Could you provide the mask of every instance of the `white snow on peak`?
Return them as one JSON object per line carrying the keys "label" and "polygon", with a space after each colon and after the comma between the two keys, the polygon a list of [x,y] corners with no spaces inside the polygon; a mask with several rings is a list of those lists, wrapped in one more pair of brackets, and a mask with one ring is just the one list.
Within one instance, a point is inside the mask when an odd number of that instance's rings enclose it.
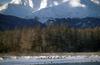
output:
{"label": "white snow on peak", "polygon": [[29,4],[31,8],[32,7],[33,9],[33,4],[32,0],[29,0]]}
{"label": "white snow on peak", "polygon": [[7,8],[8,4],[7,4],[2,5],[1,3],[0,7],[0,11],[1,11]]}
{"label": "white snow on peak", "polygon": [[13,0],[9,3],[16,4],[21,4],[21,0]]}
{"label": "white snow on peak", "polygon": [[72,7],[85,7],[85,5],[80,3],[80,0],[70,0],[69,3]]}
{"label": "white snow on peak", "polygon": [[41,0],[40,6],[39,10],[50,7],[56,6],[63,3],[69,1],[67,0]]}
{"label": "white snow on peak", "polygon": [[46,8],[47,6],[47,0],[42,0],[39,10],[43,8]]}
{"label": "white snow on peak", "polygon": [[97,4],[100,4],[100,0],[90,0],[93,2]]}
{"label": "white snow on peak", "polygon": [[16,5],[20,4],[24,4],[26,7],[28,5],[33,8],[33,1],[31,0],[13,0],[9,3],[14,4],[18,4]]}

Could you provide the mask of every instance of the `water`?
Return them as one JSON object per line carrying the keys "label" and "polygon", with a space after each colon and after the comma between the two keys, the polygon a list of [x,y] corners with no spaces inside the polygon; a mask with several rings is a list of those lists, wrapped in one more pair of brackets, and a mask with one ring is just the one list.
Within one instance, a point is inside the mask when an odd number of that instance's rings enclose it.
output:
{"label": "water", "polygon": [[100,56],[92,56],[86,57],[88,56],[84,57],[86,56],[72,56],[64,58],[58,59],[49,59],[48,57],[46,58],[45,59],[43,55],[43,57],[35,56],[31,57],[29,56],[15,57],[17,56],[13,57],[14,56],[10,57],[1,57],[0,60],[0,65],[100,65]]}
{"label": "water", "polygon": [[[70,63],[58,64],[37,64],[38,65],[100,65],[100,62],[89,62],[87,63]],[[0,63],[0,65],[36,65],[36,64],[28,63],[16,63],[18,64],[14,63]]]}
{"label": "water", "polygon": [[[60,64],[45,64],[48,65],[100,65],[100,63],[98,62],[94,62],[96,63],[72,63]],[[44,64],[43,63],[43,65],[44,65]]]}

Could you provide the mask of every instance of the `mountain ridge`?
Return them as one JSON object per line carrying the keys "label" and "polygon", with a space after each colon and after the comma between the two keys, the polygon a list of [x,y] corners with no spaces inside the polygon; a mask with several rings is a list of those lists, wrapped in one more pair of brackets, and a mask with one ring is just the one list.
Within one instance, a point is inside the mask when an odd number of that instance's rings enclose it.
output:
{"label": "mountain ridge", "polygon": [[42,28],[43,27],[45,27],[49,25],[54,25],[52,26],[60,25],[58,26],[63,25],[67,27],[74,28],[91,28],[100,27],[100,18],[91,17],[81,18],[57,18],[47,19],[47,21],[43,23],[40,22],[43,22],[38,20],[40,19],[36,18],[32,19],[28,19],[20,18],[15,16],[7,15],[0,14],[0,30],[12,29],[19,28],[28,27],[26,28],[30,27],[35,28],[33,27],[38,27],[38,26]]}
{"label": "mountain ridge", "polygon": [[30,27],[34,27],[33,28],[38,26],[42,27],[41,28],[45,25],[43,24],[36,19],[28,19],[20,18],[15,16],[9,15],[0,14],[0,30],[9,30],[18,28],[19,29],[26,27],[26,28]]}

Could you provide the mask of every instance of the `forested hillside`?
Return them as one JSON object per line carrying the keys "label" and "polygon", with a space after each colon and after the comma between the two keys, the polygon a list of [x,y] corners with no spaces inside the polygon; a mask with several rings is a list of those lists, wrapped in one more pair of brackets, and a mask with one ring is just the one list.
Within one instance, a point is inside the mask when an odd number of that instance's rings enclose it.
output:
{"label": "forested hillside", "polygon": [[15,53],[20,52],[22,53],[27,52],[88,52],[92,51],[92,52],[96,51],[100,51],[100,27],[90,28],[78,29],[80,28],[70,28],[64,25],[65,24],[62,24],[58,25],[49,25],[46,27],[42,28],[38,26],[36,27],[32,27],[34,28],[30,27],[24,28],[24,27],[20,29],[18,28],[17,30],[17,28],[13,30],[10,30],[0,31],[0,53],[17,52]]}

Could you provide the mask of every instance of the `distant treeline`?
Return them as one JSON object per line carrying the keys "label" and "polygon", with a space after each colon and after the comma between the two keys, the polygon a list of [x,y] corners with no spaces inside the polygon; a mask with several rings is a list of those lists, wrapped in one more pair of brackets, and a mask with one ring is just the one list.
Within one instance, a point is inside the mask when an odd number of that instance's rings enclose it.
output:
{"label": "distant treeline", "polygon": [[89,52],[100,51],[100,27],[90,28],[81,29],[69,28],[63,25],[47,25],[49,26],[42,28],[38,26],[36,27],[31,28],[33,27],[28,28],[28,27],[26,28],[24,27],[20,29],[17,29],[17,28],[13,30],[0,31],[0,53],[17,52],[24,52],[22,53],[27,52]]}

